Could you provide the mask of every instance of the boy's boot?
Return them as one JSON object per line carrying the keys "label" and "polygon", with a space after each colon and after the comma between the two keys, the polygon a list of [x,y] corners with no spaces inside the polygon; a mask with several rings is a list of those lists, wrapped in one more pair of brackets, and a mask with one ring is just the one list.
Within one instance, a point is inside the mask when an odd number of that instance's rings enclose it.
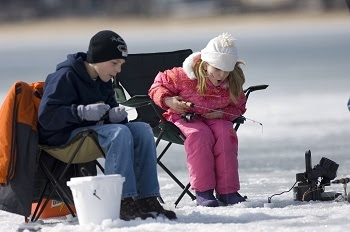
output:
{"label": "boy's boot", "polygon": [[201,206],[210,207],[215,207],[219,206],[219,203],[215,197],[214,198],[213,191],[214,191],[213,189],[202,192],[196,191],[196,197],[197,205]]}
{"label": "boy's boot", "polygon": [[164,216],[169,219],[172,220],[177,219],[177,217],[174,211],[164,209],[157,199],[157,197],[149,197],[147,198],[143,198],[136,200],[136,203],[140,209],[141,212],[150,214],[155,213],[154,217],[160,216]]}
{"label": "boy's boot", "polygon": [[121,221],[122,220],[128,221],[133,220],[139,217],[140,218],[143,220],[147,218],[154,218],[154,216],[152,214],[146,213],[141,212],[141,210],[133,199],[134,198],[128,197],[130,198],[125,198],[121,200],[120,217]]}
{"label": "boy's boot", "polygon": [[217,199],[222,202],[226,205],[231,205],[246,201],[244,197],[243,197],[237,192],[233,193],[225,194],[217,194]]}

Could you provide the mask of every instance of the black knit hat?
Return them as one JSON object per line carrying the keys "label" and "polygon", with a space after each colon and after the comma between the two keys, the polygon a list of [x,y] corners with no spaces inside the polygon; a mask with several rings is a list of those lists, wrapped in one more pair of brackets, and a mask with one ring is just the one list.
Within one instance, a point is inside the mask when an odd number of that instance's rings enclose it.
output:
{"label": "black knit hat", "polygon": [[128,54],[127,46],[124,40],[116,33],[112,31],[107,30],[103,30],[94,35],[91,39],[90,42],[86,60],[89,63],[98,63],[107,61],[115,59],[126,59]]}

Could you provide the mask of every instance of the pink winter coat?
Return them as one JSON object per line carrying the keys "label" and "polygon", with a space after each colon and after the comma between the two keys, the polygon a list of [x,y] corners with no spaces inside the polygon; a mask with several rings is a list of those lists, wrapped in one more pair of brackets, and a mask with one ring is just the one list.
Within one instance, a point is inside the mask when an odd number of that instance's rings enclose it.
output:
{"label": "pink winter coat", "polygon": [[166,97],[177,96],[182,97],[185,101],[194,103],[195,107],[189,109],[189,112],[193,112],[199,115],[211,112],[211,109],[220,110],[228,114],[223,114],[223,119],[232,121],[246,111],[245,105],[246,101],[246,98],[243,92],[235,105],[230,97],[229,90],[227,87],[227,81],[223,82],[220,86],[216,87],[207,79],[207,91],[203,96],[198,92],[196,88],[198,81],[194,74],[192,66],[193,66],[195,60],[199,58],[199,53],[194,53],[185,59],[182,67],[178,67],[158,73],[149,91],[149,95],[158,106],[167,111],[162,115],[169,121],[174,122],[181,118],[179,114],[171,109],[165,104],[164,100]]}

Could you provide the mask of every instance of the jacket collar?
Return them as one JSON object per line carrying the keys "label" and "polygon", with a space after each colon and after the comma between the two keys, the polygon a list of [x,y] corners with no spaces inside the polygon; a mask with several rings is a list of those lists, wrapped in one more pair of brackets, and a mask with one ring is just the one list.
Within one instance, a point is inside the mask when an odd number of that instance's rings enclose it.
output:
{"label": "jacket collar", "polygon": [[193,66],[196,60],[197,62],[198,58],[199,60],[201,56],[200,52],[196,52],[187,57],[183,63],[183,69],[186,75],[192,80],[197,79],[197,78],[193,70]]}

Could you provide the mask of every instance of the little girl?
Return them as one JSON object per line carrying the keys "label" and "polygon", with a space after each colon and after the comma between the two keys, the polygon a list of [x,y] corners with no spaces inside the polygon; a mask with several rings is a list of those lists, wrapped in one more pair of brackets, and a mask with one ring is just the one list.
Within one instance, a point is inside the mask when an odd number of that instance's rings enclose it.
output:
{"label": "little girl", "polygon": [[[159,73],[149,91],[150,96],[156,104],[165,110],[164,117],[179,127],[186,137],[184,145],[187,155],[187,165],[189,170],[191,187],[196,191],[197,205],[212,207],[220,206],[219,201],[226,205],[235,204],[246,200],[237,193],[240,188],[238,170],[238,141],[236,133],[231,122],[246,111],[245,105],[246,99],[242,87],[245,81],[243,72],[239,65],[244,62],[238,61],[237,50],[234,43],[235,39],[226,32],[217,37],[213,38],[201,52],[194,53],[187,57],[182,67],[178,67]],[[180,116],[189,112],[195,113],[195,119],[191,121],[186,120]],[[193,108],[183,102],[195,103]],[[216,198],[213,193],[215,188]]]}

